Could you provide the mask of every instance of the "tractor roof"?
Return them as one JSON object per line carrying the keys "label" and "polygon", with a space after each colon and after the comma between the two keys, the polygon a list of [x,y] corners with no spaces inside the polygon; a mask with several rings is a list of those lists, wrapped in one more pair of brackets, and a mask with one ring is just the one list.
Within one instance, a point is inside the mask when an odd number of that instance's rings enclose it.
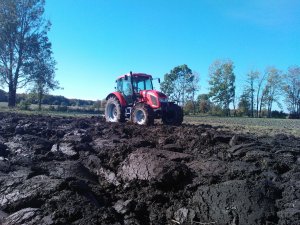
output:
{"label": "tractor roof", "polygon": [[[132,76],[135,77],[141,77],[152,78],[152,76],[148,74],[142,73],[132,73]],[[125,77],[125,75],[130,76],[131,76],[129,72],[128,74],[124,74],[124,75],[118,77],[117,80]]]}

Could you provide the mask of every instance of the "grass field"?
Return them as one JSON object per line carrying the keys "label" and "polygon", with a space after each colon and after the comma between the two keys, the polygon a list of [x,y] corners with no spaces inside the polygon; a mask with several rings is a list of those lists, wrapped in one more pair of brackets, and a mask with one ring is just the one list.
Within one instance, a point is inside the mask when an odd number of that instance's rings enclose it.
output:
{"label": "grass field", "polygon": [[8,106],[8,103],[6,102],[0,102],[0,110],[6,110]]}
{"label": "grass field", "polygon": [[[41,115],[60,116],[82,117],[99,116],[103,116],[96,113],[86,113],[82,112],[56,111],[50,111],[48,110],[49,106],[47,105],[43,105],[42,110],[43,111],[38,111],[38,106],[36,105],[31,105],[30,108],[32,110],[21,110],[17,108],[13,109],[9,109],[8,106],[7,102],[0,102],[0,112],[8,112],[25,114],[30,115]],[[71,108],[74,109],[74,108],[75,107]]]}
{"label": "grass field", "polygon": [[300,120],[286,119],[259,118],[231,117],[230,118],[222,117],[202,116],[204,117],[191,116],[186,116],[184,120],[185,123],[194,124],[208,124],[214,126],[223,126],[227,129],[234,130],[235,132],[248,133],[252,133],[266,135],[273,135],[279,133],[291,134],[296,136],[300,136]]}

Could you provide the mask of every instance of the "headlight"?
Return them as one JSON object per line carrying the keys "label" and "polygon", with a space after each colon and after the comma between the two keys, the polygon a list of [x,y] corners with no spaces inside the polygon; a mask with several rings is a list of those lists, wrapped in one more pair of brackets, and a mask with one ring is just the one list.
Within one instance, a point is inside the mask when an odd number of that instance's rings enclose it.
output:
{"label": "headlight", "polygon": [[167,102],[168,102],[168,98],[159,98],[159,102],[164,102],[162,103]]}

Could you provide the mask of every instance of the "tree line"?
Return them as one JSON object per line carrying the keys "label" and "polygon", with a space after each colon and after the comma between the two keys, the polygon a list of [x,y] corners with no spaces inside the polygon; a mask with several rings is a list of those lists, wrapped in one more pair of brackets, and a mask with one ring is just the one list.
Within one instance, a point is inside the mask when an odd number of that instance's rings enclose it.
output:
{"label": "tree line", "polygon": [[229,116],[272,117],[277,113],[283,115],[285,114],[273,110],[275,105],[282,111],[285,107],[289,112],[291,118],[300,118],[300,66],[290,66],[287,71],[283,71],[273,66],[266,68],[263,72],[256,70],[252,70],[247,73],[244,84],[242,84],[242,92],[238,95],[236,91],[236,75],[234,71],[234,64],[232,60],[217,60],[209,66],[209,79],[208,84],[209,88],[209,92],[204,94],[198,94],[200,87],[199,78],[199,74],[193,71],[186,65],[177,66],[168,73],[164,75],[164,80],[161,84],[161,90],[169,96],[170,100],[175,102],[183,106],[186,112],[199,113],[208,113],[218,115]]}
{"label": "tree line", "polygon": [[[79,106],[81,107],[94,105],[98,104],[102,104],[100,100],[96,101],[90,100],[74,99],[70,99],[63,96],[58,95],[58,96],[55,95],[45,94],[40,102],[44,105],[66,106]],[[17,94],[16,97],[16,104],[20,104],[21,102],[25,102],[28,104],[39,104],[39,101],[33,93],[24,93],[22,94]],[[0,89],[0,102],[8,102],[8,93]]]}

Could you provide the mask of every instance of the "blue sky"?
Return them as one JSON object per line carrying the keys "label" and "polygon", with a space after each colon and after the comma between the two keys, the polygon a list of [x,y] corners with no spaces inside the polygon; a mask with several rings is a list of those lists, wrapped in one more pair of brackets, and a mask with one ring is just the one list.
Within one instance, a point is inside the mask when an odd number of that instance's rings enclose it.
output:
{"label": "blue sky", "polygon": [[208,69],[211,63],[217,59],[231,59],[235,65],[235,72],[237,79],[237,91],[241,91],[248,71],[252,69],[257,69],[263,72],[267,66],[275,66],[284,71],[291,65],[300,65],[300,0],[294,0],[178,0],[50,0],[46,0],[46,18],[52,22],[52,26],[49,36],[57,63],[56,77],[64,89],[52,92],[52,94],[63,95],[69,98],[75,98],[95,100],[105,98],[107,94],[114,90],[115,80],[117,76],[127,73],[131,70],[135,72],[144,72],[160,78],[177,65],[187,64],[194,71],[200,74],[201,93],[207,93]]}

